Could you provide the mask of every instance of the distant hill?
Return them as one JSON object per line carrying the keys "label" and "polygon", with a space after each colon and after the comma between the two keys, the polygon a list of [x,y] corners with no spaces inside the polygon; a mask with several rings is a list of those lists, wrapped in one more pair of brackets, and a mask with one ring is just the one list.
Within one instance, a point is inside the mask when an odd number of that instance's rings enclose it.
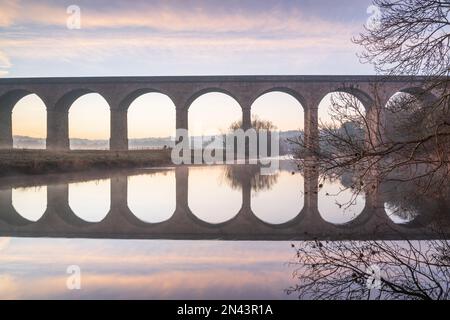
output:
{"label": "distant hill", "polygon": [[[129,139],[129,149],[160,149],[165,147],[163,146],[173,147],[175,143],[175,139],[172,137],[163,137],[159,138],[151,138]],[[109,148],[109,140],[102,140],[80,139],[76,138],[74,139],[70,139],[71,149],[97,149],[104,150]],[[25,136],[13,136],[13,144],[15,148],[38,149],[43,149],[46,145],[45,139]],[[280,154],[291,154],[295,150],[296,145],[288,142],[288,138],[294,140],[304,135],[302,131],[286,131],[284,132],[280,132]],[[221,139],[218,135],[215,142],[213,136],[196,136],[191,138],[191,142],[199,143],[199,140],[203,138],[203,141],[214,141],[212,145],[208,143],[203,144],[208,145],[212,147],[219,147],[223,144]]]}
{"label": "distant hill", "polygon": [[[149,149],[162,148],[166,146],[170,147],[174,145],[174,139],[169,137],[165,138],[150,138],[134,139],[130,139],[129,143],[130,149]],[[71,149],[98,149],[103,150],[109,148],[109,140],[93,139],[81,139],[76,138],[70,139]],[[15,148],[37,149],[41,149],[45,148],[46,144],[46,140],[41,138],[36,138],[25,136],[13,136],[13,144]]]}
{"label": "distant hill", "polygon": [[46,143],[45,139],[40,138],[36,138],[25,136],[14,136],[13,139],[13,144],[14,148],[19,148],[36,149],[40,149],[45,148]]}

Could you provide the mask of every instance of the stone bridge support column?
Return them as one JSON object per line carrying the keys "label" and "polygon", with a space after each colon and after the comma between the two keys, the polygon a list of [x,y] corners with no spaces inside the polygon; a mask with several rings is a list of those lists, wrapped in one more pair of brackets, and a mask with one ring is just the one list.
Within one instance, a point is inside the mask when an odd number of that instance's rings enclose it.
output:
{"label": "stone bridge support column", "polygon": [[248,213],[252,212],[251,211],[251,193],[252,189],[251,182],[251,177],[249,176],[245,178],[242,184],[242,210],[243,210]]}
{"label": "stone bridge support column", "polygon": [[127,110],[123,110],[111,109],[110,114],[111,118],[110,129],[111,130],[110,137],[110,150],[119,151],[124,150],[128,150],[128,122],[127,118],[128,112]]}
{"label": "stone bridge support column", "polygon": [[242,126],[243,130],[247,130],[251,128],[252,124],[251,123],[251,108],[249,107],[246,107],[242,108]]}
{"label": "stone bridge support column", "polygon": [[[382,130],[383,125],[381,124],[382,118],[382,111],[379,105],[374,104],[367,110],[366,119],[368,126],[366,134],[368,135],[365,141],[367,149],[375,153],[383,143],[383,134]],[[367,205],[374,209],[383,207],[382,206],[380,194],[381,188],[381,173],[378,164],[374,164],[371,168],[365,178],[366,190],[366,197]],[[375,158],[371,160],[375,162]]]}
{"label": "stone bridge support column", "polygon": [[[183,137],[179,131],[183,129],[187,131],[188,129],[188,109],[186,108],[176,108],[176,132],[175,143],[180,143],[183,141]],[[182,145],[183,146],[187,148],[189,145],[189,141],[184,141]],[[178,155],[184,158],[183,150],[180,155]]]}
{"label": "stone bridge support column", "polygon": [[47,210],[55,212],[62,212],[66,211],[69,206],[68,202],[69,194],[69,184],[53,184],[47,186]]}
{"label": "stone bridge support column", "polygon": [[[242,129],[245,131],[249,130],[252,126],[251,119],[251,108],[250,106],[248,107],[243,107],[242,110]],[[245,159],[247,163],[249,158],[250,152],[250,148],[249,139],[246,138],[245,143]]]}
{"label": "stone bridge support column", "polygon": [[305,159],[312,160],[311,158],[314,156],[314,152],[318,150],[319,146],[318,111],[318,103],[307,107],[305,111],[304,139],[306,145],[306,149]]}
{"label": "stone bridge support column", "polygon": [[127,210],[128,206],[128,176],[118,175],[120,176],[115,176],[111,177],[111,210]]}
{"label": "stone bridge support column", "polygon": [[370,89],[369,98],[363,102],[366,112],[365,119],[367,123],[366,133],[367,135],[366,142],[369,148],[376,149],[385,142],[386,118],[386,106],[391,96],[395,94],[396,90],[394,90],[381,84],[373,84]]}
{"label": "stone bridge support column", "polygon": [[[389,94],[383,94],[375,90],[373,100],[370,105],[367,106],[366,111],[366,121],[368,124],[367,133],[366,131],[367,137],[365,141],[367,149],[372,152],[377,152],[383,149],[383,145],[386,143],[385,130],[386,130],[385,107],[389,99]],[[374,164],[371,168],[368,176],[366,180],[367,194],[367,200],[369,205],[373,208],[380,208],[384,206],[381,200],[380,193],[381,175],[382,175],[379,164]],[[372,161],[378,160],[374,158]]]}
{"label": "stone bridge support column", "polygon": [[384,119],[385,115],[382,107],[374,104],[367,110],[366,116],[366,120],[368,124],[367,132],[368,136],[367,141],[369,149],[370,148],[376,149],[383,144],[385,139],[384,135],[385,127]]}
{"label": "stone bridge support column", "polygon": [[308,216],[309,215],[314,215],[318,214],[318,193],[319,189],[318,186],[319,176],[317,170],[311,166],[306,166],[304,170],[304,205]]}
{"label": "stone bridge support column", "polygon": [[242,177],[241,185],[242,191],[242,206],[235,218],[233,218],[232,225],[229,225],[230,232],[242,234],[247,234],[258,233],[261,229],[262,226],[264,229],[264,224],[254,213],[251,208],[251,199],[252,187],[251,183],[252,175],[247,175],[244,177]]}
{"label": "stone bridge support column", "polygon": [[176,190],[176,207],[175,211],[173,215],[169,220],[170,229],[180,230],[184,230],[188,232],[192,232],[193,224],[192,220],[189,218],[188,195],[188,186],[189,168],[186,166],[179,166],[175,168]]}
{"label": "stone bridge support column", "polygon": [[[176,129],[183,129],[188,130],[188,109],[184,108],[177,108],[176,111]],[[177,133],[176,141],[178,142],[180,137],[179,137]]]}
{"label": "stone bridge support column", "polygon": [[186,166],[180,166],[175,169],[176,185],[176,210],[186,212],[188,209],[188,186],[189,168]]}
{"label": "stone bridge support column", "polygon": [[52,184],[47,186],[47,210],[43,217],[39,222],[47,230],[57,230],[63,232],[69,228],[73,230],[82,226],[84,222],[74,214],[69,205],[69,184],[65,183],[60,184]]}
{"label": "stone bridge support column", "polygon": [[123,233],[132,232],[133,227],[137,225],[141,222],[130,210],[128,206],[128,176],[119,175],[111,177],[111,182],[110,197],[111,201],[110,210],[107,216],[101,223],[101,230],[113,233]]}
{"label": "stone bridge support column", "polygon": [[304,142],[306,147],[305,154],[303,155],[305,167],[304,170],[304,189],[305,195],[304,204],[306,211],[305,217],[312,225],[321,222],[320,215],[318,211],[318,186],[319,178],[316,155],[319,150],[319,128],[318,111],[319,105],[323,97],[322,93],[311,93],[306,99],[304,132]]}
{"label": "stone bridge support column", "polygon": [[69,116],[68,111],[56,111],[47,109],[47,133],[46,148],[49,150],[70,150],[69,133]]}
{"label": "stone bridge support column", "polygon": [[12,125],[12,110],[9,108],[4,108],[4,106],[0,106],[0,149],[11,149],[13,148]]}
{"label": "stone bridge support column", "polygon": [[20,225],[23,221],[24,219],[17,213],[12,204],[12,189],[10,188],[6,188],[8,189],[4,189],[0,190],[0,221],[4,221],[10,224],[16,225]]}

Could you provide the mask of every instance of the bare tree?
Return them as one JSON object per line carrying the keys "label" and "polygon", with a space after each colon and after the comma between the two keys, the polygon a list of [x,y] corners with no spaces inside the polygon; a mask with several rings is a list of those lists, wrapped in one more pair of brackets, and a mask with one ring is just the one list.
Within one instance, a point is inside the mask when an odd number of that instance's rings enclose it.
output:
{"label": "bare tree", "polygon": [[[375,174],[378,181],[387,180],[409,181],[414,180],[423,187],[420,192],[432,192],[447,187],[450,175],[450,126],[446,124],[446,117],[448,113],[448,107],[435,108],[432,112],[410,97],[399,97],[393,100],[384,108],[384,121],[377,125],[375,133],[372,119],[365,114],[360,102],[353,96],[346,94],[340,94],[337,98],[332,99],[332,104],[329,110],[331,121],[319,124],[319,140],[316,145],[308,146],[304,141],[300,141],[299,158],[306,153],[314,157],[314,164],[322,177],[332,176],[337,177],[352,172],[355,182],[351,187],[356,191],[360,191],[368,187]],[[300,164],[301,170],[309,163],[307,157]],[[377,137],[373,139],[371,133]]]}
{"label": "bare tree", "polygon": [[[319,144],[313,144],[300,141],[299,155],[313,155],[315,165],[322,175],[340,175],[349,171],[356,175],[354,187],[356,191],[366,188],[375,175],[378,181],[391,179],[407,181],[416,180],[423,188],[422,192],[430,192],[448,185],[450,174],[450,101],[448,87],[449,81],[448,74],[450,67],[449,41],[450,29],[448,18],[450,9],[450,1],[424,0],[373,0],[381,13],[379,20],[352,41],[364,47],[361,57],[363,62],[374,64],[376,70],[384,74],[395,75],[424,75],[429,76],[422,91],[413,95],[401,94],[393,97],[386,106],[377,106],[377,113],[367,114],[357,98],[347,93],[342,93],[332,99],[329,113],[332,121],[319,124]],[[372,94],[376,97],[376,90]]]}
{"label": "bare tree", "polygon": [[450,298],[450,243],[445,240],[433,240],[424,242],[420,241],[315,241],[303,242],[297,245],[292,245],[296,251],[296,260],[290,262],[290,266],[294,268],[293,276],[298,279],[298,284],[286,289],[286,294],[297,294],[300,299],[325,299],[329,300],[348,299],[403,299],[426,300],[444,300]]}
{"label": "bare tree", "polygon": [[[272,131],[277,129],[277,128],[271,121],[267,120],[260,119],[257,115],[252,115],[251,127],[257,131],[261,130]],[[235,121],[230,125],[229,129],[232,131],[242,128],[242,121]]]}
{"label": "bare tree", "polygon": [[381,74],[399,74],[416,75],[421,74],[435,77],[448,76],[450,60],[449,51],[450,47],[449,26],[450,0],[373,0],[373,4],[381,11],[379,17],[357,37],[353,39],[355,43],[362,45],[365,50],[361,55],[362,61],[372,63]]}
{"label": "bare tree", "polygon": [[[299,147],[300,169],[316,170],[323,177],[342,177],[350,171],[353,176],[349,187],[357,193],[377,188],[377,192],[385,192],[386,186],[393,191],[385,200],[392,210],[406,220],[413,219],[426,208],[439,213],[439,221],[447,221],[450,172],[450,77],[450,0],[374,0],[373,4],[380,10],[380,17],[352,41],[362,46],[363,51],[360,55],[362,62],[373,64],[377,72],[383,75],[396,75],[427,76],[422,90],[411,95],[398,93],[385,105],[376,105],[376,112],[366,112],[358,98],[346,93],[339,94],[332,99],[328,122],[319,124],[319,141],[297,141]],[[294,267],[294,276],[299,280],[298,284],[286,290],[287,294],[296,294],[302,299],[450,299],[450,242],[446,240],[405,241],[322,241],[302,242],[294,246],[297,258],[289,264]],[[379,101],[376,89],[371,93],[375,101]],[[436,231],[436,239],[446,239],[445,235],[441,235]],[[395,212],[400,207],[403,212]]]}

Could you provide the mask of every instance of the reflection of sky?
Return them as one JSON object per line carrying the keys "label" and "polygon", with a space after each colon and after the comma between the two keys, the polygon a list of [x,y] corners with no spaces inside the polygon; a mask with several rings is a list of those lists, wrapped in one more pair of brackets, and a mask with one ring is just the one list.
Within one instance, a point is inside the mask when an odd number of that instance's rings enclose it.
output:
{"label": "reflection of sky", "polygon": [[252,191],[251,208],[255,215],[263,221],[273,224],[280,224],[289,221],[297,216],[298,216],[303,207],[304,196],[303,198],[304,181],[302,176],[298,174],[294,175],[287,171],[280,171],[277,176],[277,182],[268,190]]}
{"label": "reflection of sky", "polygon": [[127,191],[128,201],[128,206],[135,216],[145,222],[152,223],[156,223],[168,220],[174,213],[176,206],[176,195],[175,191],[176,187],[175,175],[175,171],[171,170],[172,171],[159,172],[152,174],[133,176],[128,177],[128,187]]}
{"label": "reflection of sky", "polygon": [[95,180],[86,182],[74,183],[69,184],[69,206],[77,216],[86,221],[91,222],[98,222],[103,220],[110,210],[111,201],[110,198],[110,182],[109,178],[104,180]]}
{"label": "reflection of sky", "polygon": [[[288,242],[234,242],[212,241],[113,240],[51,239],[0,238],[0,298],[116,298],[209,299],[238,299],[242,298],[264,299],[279,299],[287,298],[283,290],[292,284],[291,271],[285,263],[293,258],[293,252]],[[67,269],[71,264],[80,266],[82,274],[81,283],[82,289],[78,291],[70,291],[66,289]]]}
{"label": "reflection of sky", "polygon": [[38,221],[42,217],[46,210],[47,206],[47,189],[46,185],[41,187],[37,187],[19,188],[12,189],[12,204],[14,208],[21,216],[30,221]]}
{"label": "reflection of sky", "polygon": [[325,220],[331,223],[340,224],[348,222],[356,218],[363,210],[365,206],[365,196],[361,193],[355,195],[352,189],[343,186],[339,180],[333,180],[331,181],[327,179],[323,184],[318,193],[319,200],[318,201],[318,207],[321,217]]}
{"label": "reflection of sky", "polygon": [[204,167],[191,167],[189,170],[189,186],[188,199],[189,207],[194,215],[200,219],[212,223],[219,223],[227,221],[234,217],[239,211],[242,205],[242,191],[234,189],[230,186],[228,182],[224,180],[223,173],[224,167],[220,166],[209,166]]}

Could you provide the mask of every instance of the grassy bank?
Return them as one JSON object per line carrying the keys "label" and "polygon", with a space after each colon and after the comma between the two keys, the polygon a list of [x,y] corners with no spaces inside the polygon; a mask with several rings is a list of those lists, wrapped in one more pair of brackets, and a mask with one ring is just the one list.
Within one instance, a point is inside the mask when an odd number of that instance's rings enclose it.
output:
{"label": "grassy bank", "polygon": [[159,166],[171,164],[170,154],[170,150],[132,150],[128,151],[88,150],[58,151],[36,150],[0,150],[0,176],[4,176],[24,174],[35,174],[58,173],[81,171],[100,170],[105,170],[120,168],[131,168],[147,166]]}

